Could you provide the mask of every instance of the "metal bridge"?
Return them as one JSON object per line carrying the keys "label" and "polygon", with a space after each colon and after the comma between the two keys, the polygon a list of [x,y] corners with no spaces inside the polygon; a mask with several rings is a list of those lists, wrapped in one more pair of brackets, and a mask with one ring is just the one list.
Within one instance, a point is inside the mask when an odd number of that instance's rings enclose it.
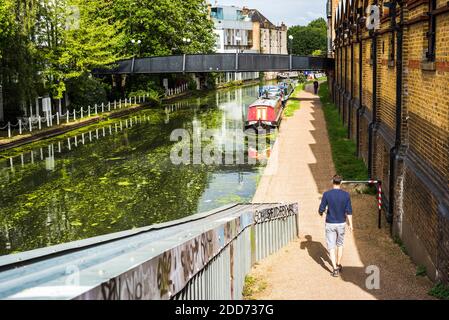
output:
{"label": "metal bridge", "polygon": [[185,299],[241,299],[245,278],[254,263],[275,252],[298,236],[298,203],[291,204],[235,204],[175,221],[64,244],[17,254],[0,257],[0,299],[75,299],[88,300]]}
{"label": "metal bridge", "polygon": [[322,71],[334,69],[334,59],[329,58],[291,55],[258,54],[246,53],[238,53],[236,54],[208,54],[167,56],[140,58],[136,58],[118,61],[116,65],[106,69],[97,69],[92,72],[98,75],[121,74],[153,74],[176,73],[197,73],[220,72],[271,72],[294,71],[307,71],[311,70]]}

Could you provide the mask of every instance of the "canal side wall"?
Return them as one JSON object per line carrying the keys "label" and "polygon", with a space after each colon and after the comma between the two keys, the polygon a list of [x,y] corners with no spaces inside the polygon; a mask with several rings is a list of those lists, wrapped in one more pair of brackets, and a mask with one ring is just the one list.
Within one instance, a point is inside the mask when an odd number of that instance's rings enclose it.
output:
{"label": "canal side wall", "polygon": [[[426,268],[428,276],[433,280],[449,283],[449,151],[449,70],[447,62],[449,49],[449,7],[446,1],[437,1],[435,24],[435,56],[433,61],[422,54],[429,49],[430,40],[425,36],[429,28],[429,5],[427,1],[404,1],[403,14],[403,44],[399,46],[398,29],[392,28],[390,24],[400,22],[400,6],[396,18],[392,20],[387,9],[382,13],[380,29],[373,33],[362,27],[358,33],[355,28],[347,38],[341,30],[357,13],[358,7],[365,12],[363,1],[355,1],[352,7],[347,3],[336,22],[337,33],[335,41],[335,78],[333,83],[334,101],[339,110],[343,123],[348,127],[348,136],[357,143],[358,154],[369,167],[371,178],[382,180],[385,212],[391,224],[393,236],[403,243],[415,263]],[[349,107],[356,116],[348,121]],[[399,58],[398,52],[402,53],[402,62]]]}
{"label": "canal side wall", "polygon": [[231,205],[171,222],[79,241],[7,256],[0,258],[0,299],[64,299],[87,300],[166,300],[170,299],[207,300],[215,299],[224,300],[242,299],[246,276],[256,262],[276,252],[297,237],[297,229],[298,203],[276,204],[251,204]]}

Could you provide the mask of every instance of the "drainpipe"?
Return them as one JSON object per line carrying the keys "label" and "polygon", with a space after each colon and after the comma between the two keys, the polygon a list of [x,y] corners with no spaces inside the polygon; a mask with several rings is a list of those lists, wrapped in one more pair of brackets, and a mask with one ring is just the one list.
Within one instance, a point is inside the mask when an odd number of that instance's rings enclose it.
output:
{"label": "drainpipe", "polygon": [[[387,219],[392,224],[394,215],[395,191],[396,171],[396,162],[402,143],[402,97],[403,75],[403,22],[404,20],[403,5],[402,1],[395,1],[394,6],[392,9],[392,13],[394,20],[392,17],[392,27],[395,32],[396,30],[397,39],[396,78],[396,115],[395,144],[390,151],[390,164],[389,187],[389,202]],[[399,26],[396,22],[396,4],[400,4],[400,21]]]}
{"label": "drainpipe", "polygon": [[348,139],[351,139],[351,135],[352,115],[352,105],[354,94],[354,47],[354,43],[352,37],[352,33],[351,36],[351,87],[351,91],[349,107],[348,112]]}
{"label": "drainpipe", "polygon": [[341,93],[343,85],[343,55],[344,37],[342,42],[341,36],[342,36],[340,32],[340,82],[338,107],[339,113],[340,116],[341,114]]}
{"label": "drainpipe", "polygon": [[360,30],[358,34],[359,48],[359,105],[357,109],[357,119],[356,124],[357,142],[356,140],[357,148],[357,156],[360,157],[360,119],[362,110],[363,90],[362,84],[363,78],[363,49],[362,30],[359,25]]}
{"label": "drainpipe", "polygon": [[377,36],[374,30],[372,37],[373,45],[373,80],[372,87],[373,85],[372,102],[372,120],[369,126],[369,132],[368,153],[368,171],[370,179],[373,179],[372,175],[373,173],[373,152],[374,128],[377,122]]}
{"label": "drainpipe", "polygon": [[[348,56],[348,46],[345,38],[345,42],[344,45],[345,45],[344,49],[345,67],[345,72],[344,89],[342,109],[342,121],[343,125],[345,123],[346,111],[345,109],[346,99],[347,90],[348,70],[347,60]],[[348,41],[349,39],[349,34],[348,36]]]}

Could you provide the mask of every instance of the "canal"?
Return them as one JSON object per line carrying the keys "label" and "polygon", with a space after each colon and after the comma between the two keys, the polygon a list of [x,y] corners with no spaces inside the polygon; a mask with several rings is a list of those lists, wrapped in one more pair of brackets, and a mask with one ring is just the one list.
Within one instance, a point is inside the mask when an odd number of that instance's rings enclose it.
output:
{"label": "canal", "polygon": [[[249,161],[258,153],[248,147],[248,136],[243,135],[244,121],[248,105],[258,97],[259,85],[241,88],[216,91],[199,98],[191,98],[138,112],[123,118],[112,120],[19,148],[0,153],[0,255],[10,254],[168,221],[216,208],[230,203],[250,201],[255,193],[258,181],[264,169],[264,161]],[[198,130],[202,131],[213,129],[211,139],[200,139],[200,148],[218,150],[224,154],[236,156],[232,162],[214,163],[194,162],[176,164],[173,160],[173,155],[178,155],[189,145],[189,156],[195,152],[195,139],[175,141],[172,133],[177,131],[186,132],[193,138]],[[237,154],[245,154],[244,162],[237,161]]]}

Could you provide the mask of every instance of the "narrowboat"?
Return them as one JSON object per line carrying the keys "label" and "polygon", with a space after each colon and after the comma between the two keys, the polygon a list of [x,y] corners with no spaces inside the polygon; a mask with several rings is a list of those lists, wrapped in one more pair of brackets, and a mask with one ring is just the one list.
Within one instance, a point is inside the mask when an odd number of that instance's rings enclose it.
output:
{"label": "narrowboat", "polygon": [[283,98],[283,103],[285,104],[295,89],[294,85],[292,83],[286,82],[282,82],[280,83],[279,84],[279,88],[281,89]]}
{"label": "narrowboat", "polygon": [[264,129],[278,127],[280,123],[283,109],[282,101],[282,97],[268,96],[268,98],[260,98],[253,103],[249,106],[248,111],[247,119],[245,123],[245,129],[252,128],[258,129],[262,128]]}

